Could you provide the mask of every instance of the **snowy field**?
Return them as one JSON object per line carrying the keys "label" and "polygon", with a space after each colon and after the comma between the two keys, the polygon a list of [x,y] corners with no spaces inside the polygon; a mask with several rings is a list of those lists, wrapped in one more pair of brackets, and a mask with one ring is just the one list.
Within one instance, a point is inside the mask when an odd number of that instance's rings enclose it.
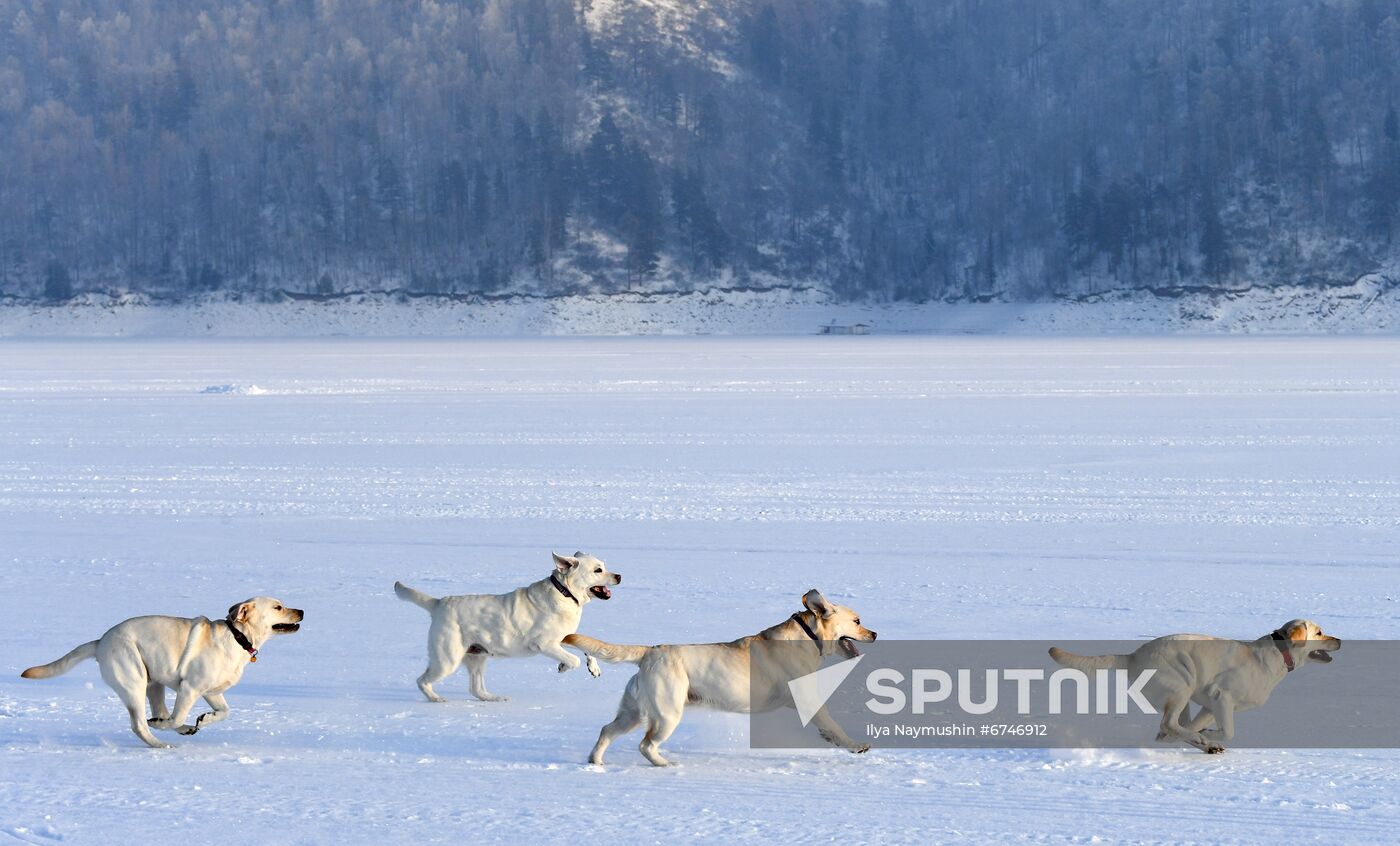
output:
{"label": "snowy field", "polygon": [[[1393,842],[1400,823],[1400,752],[1384,750],[1234,750],[1218,758],[1179,748],[1100,751],[750,751],[744,717],[693,711],[666,747],[680,767],[647,767],[631,735],[614,746],[605,770],[582,765],[632,668],[605,665],[603,679],[557,674],[547,658],[491,662],[487,680],[509,703],[475,703],[462,675],[437,686],[453,702],[428,704],[412,683],[423,667],[428,615],[392,596],[396,577],[434,594],[505,591],[547,575],[550,550],[595,552],[626,578],[611,601],[587,606],[582,631],[622,643],[729,639],[783,620],[810,586],[854,607],[885,638],[1128,638],[1186,630],[1253,638],[1296,616],[1309,616],[1343,639],[1400,638],[1400,341],[1371,339],[554,339],[473,341],[6,341],[0,352],[0,841],[37,843],[660,842],[704,838],[717,842]],[[229,696],[232,718],[164,752],[142,747],[92,662],[49,682],[17,677],[135,613],[216,614],[253,593],[272,593],[309,612],[302,633],[273,641]]]}

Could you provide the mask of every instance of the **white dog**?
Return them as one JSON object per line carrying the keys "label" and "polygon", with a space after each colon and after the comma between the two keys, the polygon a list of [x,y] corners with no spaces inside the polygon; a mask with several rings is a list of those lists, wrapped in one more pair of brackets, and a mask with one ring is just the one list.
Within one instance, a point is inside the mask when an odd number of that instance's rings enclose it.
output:
{"label": "white dog", "polygon": [[[599,766],[610,743],[646,721],[648,727],[640,746],[641,754],[657,767],[670,764],[658,748],[676,729],[688,704],[733,712],[764,712],[794,706],[787,682],[818,670],[829,643],[838,644],[850,658],[859,654],[853,641],[875,641],[878,633],[864,628],[854,610],[828,601],[814,588],[802,597],[805,610],[757,634],[726,643],[644,646],[609,644],[584,635],[570,634],[563,642],[606,661],[638,663],[640,669],[627,685],[615,719],[602,730],[588,760]],[[824,740],[857,753],[868,751],[869,746],[852,741],[822,707],[813,718]],[[751,651],[765,649],[770,642],[812,642],[809,648],[801,650],[767,648],[761,666],[768,677],[751,684]]]}
{"label": "white dog", "polygon": [[[85,659],[96,657],[103,678],[118,695],[130,714],[132,731],[152,748],[170,748],[153,736],[149,729],[173,730],[188,736],[227,717],[230,711],[222,693],[238,683],[248,663],[255,661],[260,648],[272,635],[296,633],[305,614],[271,597],[256,597],[231,607],[226,618],[215,623],[204,617],[143,616],[129,619],[108,630],[100,639],[80,645],[57,661],[24,670],[22,678],[41,679],[61,675]],[[187,726],[184,722],[200,696],[214,709]],[[167,710],[166,687],[176,691],[173,713]],[[150,702],[151,720],[144,719],[144,700]]]}
{"label": "white dog", "polygon": [[[1102,669],[1126,669],[1133,677],[1150,668],[1156,671],[1143,688],[1143,696],[1163,715],[1157,741],[1180,740],[1212,755],[1225,750],[1217,740],[1234,738],[1234,713],[1262,706],[1285,676],[1306,661],[1332,662],[1331,652],[1341,648],[1341,640],[1323,633],[1317,623],[1297,618],[1255,641],[1240,641],[1193,634],[1173,635],[1150,640],[1129,655],[1077,656],[1052,646],[1050,656],[1059,664],[1086,672]],[[1191,720],[1188,713],[1192,701],[1203,709]],[[1216,728],[1206,728],[1214,721]]]}
{"label": "white dog", "polygon": [[[560,673],[579,667],[579,659],[562,648],[563,637],[576,631],[581,618],[582,605],[594,598],[611,599],[610,585],[620,584],[621,576],[607,571],[605,563],[593,556],[577,551],[573,557],[554,555],[555,569],[547,578],[503,595],[464,595],[435,598],[397,582],[393,586],[398,597],[422,607],[432,615],[428,643],[429,665],[418,680],[418,687],[431,702],[446,701],[434,691],[433,685],[458,669],[465,662],[469,672],[472,695],[483,701],[502,701],[508,698],[489,693],[484,684],[484,666],[489,657],[518,657],[543,654],[557,660]],[[599,676],[598,664],[589,656],[587,669],[595,677]]]}

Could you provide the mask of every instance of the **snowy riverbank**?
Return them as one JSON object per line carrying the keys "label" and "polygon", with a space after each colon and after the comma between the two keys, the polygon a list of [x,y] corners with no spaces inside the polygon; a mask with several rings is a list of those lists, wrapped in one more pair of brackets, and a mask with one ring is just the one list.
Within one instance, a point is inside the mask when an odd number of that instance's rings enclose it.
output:
{"label": "snowy riverbank", "polygon": [[0,305],[0,337],[109,337],[132,336],[304,337],[345,335],[389,337],[668,334],[720,334],[743,335],[811,334],[823,323],[867,323],[875,334],[1133,334],[1188,333],[1370,334],[1400,331],[1400,287],[1389,277],[1372,273],[1347,286],[1255,288],[1237,292],[1191,291],[1162,296],[1139,292],[1036,303],[840,303],[817,290],[714,291],[683,294],[616,294],[547,298],[520,296],[487,299],[417,298],[390,293],[366,293],[328,299],[286,298],[274,303],[214,296],[180,304],[160,304],[137,294],[115,297],[91,295],[58,305],[16,302]]}

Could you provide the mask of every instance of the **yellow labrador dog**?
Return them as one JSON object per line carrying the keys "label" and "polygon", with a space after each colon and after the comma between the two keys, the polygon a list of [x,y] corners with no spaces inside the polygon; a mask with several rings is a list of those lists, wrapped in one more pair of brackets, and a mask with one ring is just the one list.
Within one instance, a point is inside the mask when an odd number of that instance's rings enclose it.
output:
{"label": "yellow labrador dog", "polygon": [[[223,693],[238,683],[248,663],[255,661],[260,648],[273,635],[296,633],[305,614],[271,597],[256,597],[230,607],[227,618],[214,622],[204,617],[143,616],[129,619],[108,630],[100,639],[80,645],[58,660],[23,671],[22,678],[45,679],[66,673],[81,661],[96,657],[103,678],[118,695],[130,714],[132,732],[152,748],[170,748],[152,735],[150,727],[191,736],[201,728],[226,719],[230,711]],[[184,722],[201,696],[213,709],[188,726]],[[166,688],[175,689],[174,712],[167,710]],[[150,703],[151,720],[145,720],[143,700]]]}
{"label": "yellow labrador dog", "polygon": [[[472,695],[483,701],[503,701],[508,698],[490,693],[484,684],[484,666],[489,657],[519,657],[542,654],[557,660],[560,674],[579,667],[579,659],[562,648],[562,637],[577,631],[583,606],[593,598],[607,600],[611,598],[610,586],[620,584],[622,576],[608,571],[603,561],[581,551],[571,557],[552,554],[556,569],[546,578],[503,595],[463,595],[435,598],[396,581],[394,588],[398,597],[428,611],[431,615],[428,643],[429,665],[416,683],[425,696],[434,703],[447,701],[435,692],[433,685],[466,664],[468,668]],[[596,660],[588,658],[588,672],[596,678],[600,674]]]}
{"label": "yellow labrador dog", "polygon": [[[1331,652],[1341,649],[1341,640],[1324,633],[1315,622],[1297,618],[1255,641],[1240,641],[1193,634],[1172,635],[1151,640],[1128,655],[1078,656],[1052,646],[1050,655],[1058,664],[1086,672],[1102,669],[1127,669],[1132,677],[1149,668],[1157,671],[1143,688],[1143,696],[1163,715],[1157,741],[1179,740],[1213,755],[1225,751],[1219,741],[1234,738],[1234,713],[1262,706],[1286,675],[1308,661],[1331,663]],[[1191,720],[1188,711],[1193,701],[1203,709]]]}
{"label": "yellow labrador dog", "polygon": [[[614,740],[646,722],[648,727],[639,750],[654,766],[667,766],[670,762],[660,754],[659,746],[676,730],[687,704],[733,712],[764,712],[794,706],[788,681],[817,671],[828,648],[824,644],[835,643],[851,658],[859,654],[853,641],[876,641],[877,633],[864,627],[854,610],[828,601],[817,589],[811,589],[802,599],[805,610],[755,635],[724,643],[645,646],[609,644],[584,635],[570,634],[563,642],[606,661],[636,663],[640,670],[627,684],[615,719],[603,728],[589,758],[591,764],[602,765],[607,748]],[[812,718],[826,741],[858,753],[867,751],[870,746],[852,741],[823,708]],[[751,652],[771,642],[811,642],[810,650],[769,649],[762,664],[771,678],[751,684]]]}

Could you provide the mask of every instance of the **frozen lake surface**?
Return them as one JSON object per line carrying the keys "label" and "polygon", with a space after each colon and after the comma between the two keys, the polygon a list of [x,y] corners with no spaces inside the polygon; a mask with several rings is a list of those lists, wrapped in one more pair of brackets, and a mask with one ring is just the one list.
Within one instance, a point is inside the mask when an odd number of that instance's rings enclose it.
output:
{"label": "frozen lake surface", "polygon": [[[0,341],[0,843],[201,842],[233,833],[247,843],[672,841],[1025,842],[1392,842],[1400,822],[1400,753],[1386,750],[1234,750],[1217,758],[1178,748],[1091,752],[749,750],[745,717],[692,710],[666,748],[680,766],[656,771],[635,752],[639,733],[618,741],[603,771],[582,764],[633,668],[558,676],[547,658],[491,662],[487,679],[506,704],[471,701],[463,675],[438,685],[450,704],[426,703],[412,683],[423,667],[428,616],[392,596],[395,578],[434,594],[505,591],[548,575],[550,550],[595,552],[626,578],[611,602],[588,605],[581,631],[618,642],[727,640],[781,621],[817,586],[889,638],[1131,638],[1191,630],[1251,639],[1298,615],[1344,638],[1400,638],[1400,342],[1380,339],[1013,339],[868,337],[767,339],[552,339],[473,341]],[[134,614],[220,615],[233,601],[268,592],[309,611],[302,633],[272,642],[230,695],[231,719],[161,752],[140,745],[92,662],[45,683],[17,677]]]}

